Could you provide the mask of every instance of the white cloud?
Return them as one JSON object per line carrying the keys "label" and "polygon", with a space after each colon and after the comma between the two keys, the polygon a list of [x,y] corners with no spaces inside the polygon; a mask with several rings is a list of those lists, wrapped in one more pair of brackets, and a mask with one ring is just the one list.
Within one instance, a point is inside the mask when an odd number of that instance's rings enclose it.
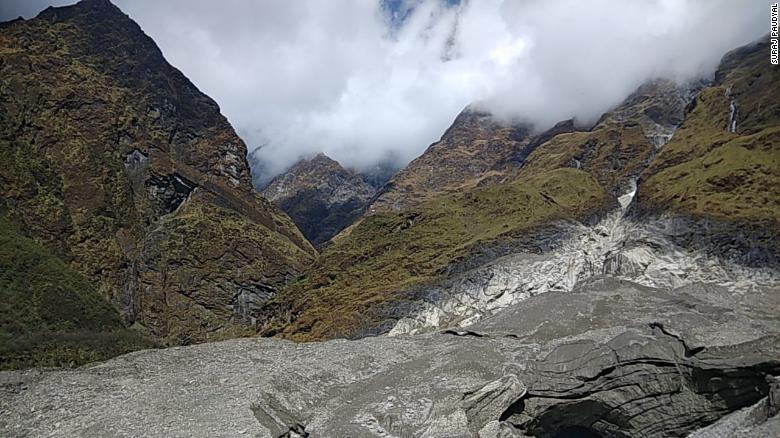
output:
{"label": "white cloud", "polygon": [[390,27],[391,17],[378,1],[360,0],[245,1],[241,0],[115,0],[118,5],[141,25],[161,48],[168,59],[217,102],[251,149],[265,144],[259,154],[273,172],[281,171],[303,154],[323,151],[348,166],[366,167],[394,152],[404,163],[418,155],[445,130],[463,106],[477,101],[500,116],[527,119],[542,127],[573,117],[590,122],[619,102],[645,80],[662,75],[683,81],[711,74],[723,53],[767,33],[769,1],[758,0],[472,0],[452,7],[442,0],[399,0],[403,8],[414,7],[398,29]]}

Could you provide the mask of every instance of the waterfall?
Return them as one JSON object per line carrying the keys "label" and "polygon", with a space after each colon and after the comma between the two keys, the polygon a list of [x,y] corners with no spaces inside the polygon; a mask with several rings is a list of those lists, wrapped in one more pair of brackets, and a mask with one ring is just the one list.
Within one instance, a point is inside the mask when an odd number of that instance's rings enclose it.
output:
{"label": "waterfall", "polygon": [[730,111],[729,120],[728,131],[732,133],[736,133],[737,124],[737,120],[736,116],[737,110],[736,100],[732,99],[730,103]]}
{"label": "waterfall", "polygon": [[[731,98],[729,106],[729,119],[727,127],[728,132],[732,133],[736,133],[737,123],[737,104],[735,98]],[[725,97],[732,97],[732,88],[729,86],[724,93]]]}

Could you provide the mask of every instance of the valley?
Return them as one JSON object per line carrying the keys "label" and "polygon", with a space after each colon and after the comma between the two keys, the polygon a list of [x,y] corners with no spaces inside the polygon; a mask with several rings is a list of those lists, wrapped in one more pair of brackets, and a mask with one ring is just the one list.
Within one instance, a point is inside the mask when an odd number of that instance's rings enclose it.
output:
{"label": "valley", "polygon": [[348,167],[322,153],[303,155],[282,174],[261,176],[243,141],[216,103],[166,60],[161,50],[133,19],[108,0],[83,0],[72,6],[49,7],[35,17],[0,23],[0,369],[0,435],[11,437],[397,437],[443,438],[688,437],[697,438],[778,436],[780,427],[780,72],[767,62],[768,36],[726,53],[711,76],[685,82],[654,77],[590,124],[571,118],[541,129],[526,121],[497,117],[475,102],[465,107],[436,142],[398,170],[391,161],[361,169]]}

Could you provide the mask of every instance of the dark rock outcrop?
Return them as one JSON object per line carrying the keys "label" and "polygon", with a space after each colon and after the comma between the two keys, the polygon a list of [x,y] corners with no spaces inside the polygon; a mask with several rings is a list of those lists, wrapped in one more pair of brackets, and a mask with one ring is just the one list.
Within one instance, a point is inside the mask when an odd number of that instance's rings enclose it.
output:
{"label": "dark rock outcrop", "polygon": [[356,172],[343,168],[339,163],[320,153],[312,158],[301,160],[284,173],[274,178],[260,193],[286,212],[310,241],[316,245],[321,245],[349,225],[362,214],[366,206],[375,193],[375,188],[366,183]]}
{"label": "dark rock outcrop", "polygon": [[392,156],[385,159],[372,167],[361,169],[359,174],[366,183],[377,191],[383,187],[393,176],[400,169],[395,160]]}
{"label": "dark rock outcrop", "polygon": [[780,381],[776,378],[767,380],[770,386],[768,396],[753,405],[730,414],[724,417],[715,423],[691,434],[688,438],[720,438],[724,437],[735,438],[769,437],[780,435],[780,386]]}
{"label": "dark rock outcrop", "polygon": [[574,429],[593,432],[595,436],[628,437],[640,436],[651,437],[685,436],[692,430],[709,424],[728,413],[756,403],[769,392],[767,376],[780,374],[780,364],[758,353],[778,341],[777,337],[763,338],[754,342],[731,347],[709,349],[703,352],[704,347],[689,349],[683,340],[666,333],[660,324],[651,324],[650,331],[626,331],[604,343],[585,341],[563,344],[551,352],[542,360],[533,364],[531,373],[536,381],[527,383],[531,388],[519,403],[508,408],[501,416],[513,426],[539,438],[554,438]]}

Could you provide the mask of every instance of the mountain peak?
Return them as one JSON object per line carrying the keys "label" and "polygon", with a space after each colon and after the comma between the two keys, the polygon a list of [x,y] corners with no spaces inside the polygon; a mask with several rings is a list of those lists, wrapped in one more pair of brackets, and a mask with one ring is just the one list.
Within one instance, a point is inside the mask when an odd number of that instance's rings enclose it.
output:
{"label": "mountain peak", "polygon": [[500,120],[471,104],[461,111],[439,141],[430,145],[425,152],[392,177],[372,203],[369,211],[401,210],[418,203],[430,197],[466,189],[477,186],[483,178],[492,176],[490,172],[499,164],[510,161],[530,145],[532,127],[524,123],[513,123]]}
{"label": "mountain peak", "polygon": [[301,159],[285,172],[274,178],[260,193],[288,213],[307,238],[316,245],[322,244],[347,226],[362,213],[365,206],[375,193],[375,189],[353,170],[347,169],[321,152],[307,158]]}
{"label": "mountain peak", "polygon": [[341,164],[328,156],[323,152],[319,152],[312,156],[301,158],[292,166],[290,170],[299,168],[306,169],[319,173],[333,171],[340,171],[345,170]]}
{"label": "mountain peak", "polygon": [[74,4],[56,7],[50,5],[35,17],[46,20],[50,22],[57,22],[75,18],[76,17],[83,19],[89,18],[91,20],[120,20],[133,21],[123,11],[108,0],[82,0]]}
{"label": "mountain peak", "polygon": [[327,155],[323,152],[319,151],[321,152],[317,152],[313,157],[312,160],[325,160],[336,161],[334,160],[333,160]]}

